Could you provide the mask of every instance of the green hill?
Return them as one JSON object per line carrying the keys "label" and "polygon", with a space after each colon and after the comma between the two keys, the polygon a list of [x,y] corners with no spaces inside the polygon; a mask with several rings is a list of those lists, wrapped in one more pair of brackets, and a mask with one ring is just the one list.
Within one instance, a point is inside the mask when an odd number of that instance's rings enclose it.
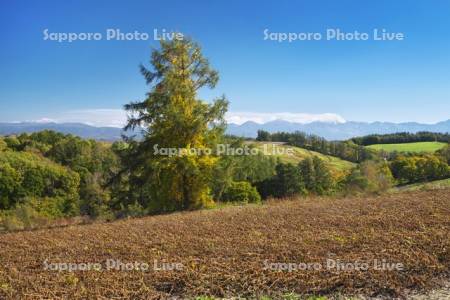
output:
{"label": "green hill", "polygon": [[413,191],[424,190],[443,189],[450,188],[450,178],[447,179],[439,180],[429,182],[421,183],[410,184],[408,185],[395,187],[390,190],[390,192],[394,192]]}
{"label": "green hill", "polygon": [[[322,154],[318,152],[312,151],[306,149],[279,143],[269,142],[255,142],[251,143],[263,152],[265,148],[269,155],[273,155],[280,158],[283,162],[296,164],[302,160],[309,157],[317,156],[327,162],[327,163],[333,170],[338,171],[348,171],[356,165],[351,162],[343,160],[339,158]],[[287,153],[287,149],[292,149],[291,154]],[[281,151],[285,152],[281,154],[278,153]]]}
{"label": "green hill", "polygon": [[389,144],[377,144],[366,146],[369,148],[377,150],[383,150],[389,152],[397,151],[400,152],[433,152],[442,148],[448,144],[440,142],[416,142],[415,143],[411,143]]}

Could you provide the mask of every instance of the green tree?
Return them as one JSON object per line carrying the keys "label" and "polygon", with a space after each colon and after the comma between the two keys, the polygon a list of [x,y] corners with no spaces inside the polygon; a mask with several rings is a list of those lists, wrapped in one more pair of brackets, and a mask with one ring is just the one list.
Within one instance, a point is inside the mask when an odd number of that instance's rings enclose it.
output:
{"label": "green tree", "polygon": [[314,191],[316,182],[314,164],[313,160],[309,157],[299,162],[298,166],[300,173],[301,179],[303,182],[307,191]]}
{"label": "green tree", "polygon": [[300,172],[297,166],[287,163],[278,163],[276,167],[276,175],[272,178],[264,181],[258,185],[260,192],[263,197],[271,196],[278,197],[285,197],[297,195],[302,194],[306,194],[306,191],[304,183],[302,180]]}
{"label": "green tree", "polygon": [[309,157],[300,162],[298,166],[301,175],[301,179],[304,183],[306,190],[311,193],[318,195],[323,195],[331,193],[334,187],[334,181],[332,176],[328,167],[323,160],[316,156],[314,156],[311,158]]}
{"label": "green tree", "polygon": [[398,155],[390,164],[392,175],[402,183],[413,182],[417,181],[417,174],[416,159],[412,157],[408,157],[403,155]]}
{"label": "green tree", "polygon": [[[253,185],[263,181],[274,176],[276,164],[276,160],[270,156],[266,156],[262,153],[258,153],[257,155],[229,155],[221,156],[214,170],[211,182],[211,188],[215,199],[222,200],[222,195],[225,189],[227,189],[234,181],[245,181]],[[240,147],[243,145],[238,141],[234,141],[236,142],[229,144],[233,147]]]}
{"label": "green tree", "polygon": [[400,183],[408,183],[428,181],[445,178],[450,175],[448,164],[441,155],[427,154],[423,154],[419,155],[398,155],[391,161],[390,167],[395,178],[399,180]]}
{"label": "green tree", "polygon": [[[125,129],[143,129],[143,141],[131,142],[127,149],[124,163],[128,168],[120,174],[129,191],[126,197],[130,204],[136,201],[154,211],[165,211],[196,208],[213,204],[209,185],[214,167],[218,158],[212,155],[204,155],[208,149],[214,149],[217,142],[223,134],[225,123],[223,118],[227,108],[227,102],[223,97],[209,104],[196,98],[198,90],[203,87],[214,88],[218,80],[218,73],[210,67],[207,59],[203,57],[200,47],[189,39],[160,42],[160,49],[152,52],[151,63],[154,69],[150,70],[141,65],[141,71],[151,88],[144,101],[131,103],[124,107],[131,115]],[[183,154],[173,156],[163,155],[154,149],[167,149],[167,148],[187,150]],[[199,155],[188,154],[191,149],[195,149]]]}
{"label": "green tree", "polygon": [[315,183],[313,188],[314,194],[320,195],[329,194],[333,190],[334,186],[334,182],[329,169],[323,160],[316,156],[313,157],[314,175]]}
{"label": "green tree", "polygon": [[0,209],[6,209],[10,208],[14,205],[17,200],[16,196],[21,184],[22,178],[20,174],[13,168],[11,166],[8,162],[0,162]]}
{"label": "green tree", "polygon": [[262,130],[258,130],[257,132],[257,136],[256,140],[259,141],[269,141],[271,140],[270,133],[266,131]]}

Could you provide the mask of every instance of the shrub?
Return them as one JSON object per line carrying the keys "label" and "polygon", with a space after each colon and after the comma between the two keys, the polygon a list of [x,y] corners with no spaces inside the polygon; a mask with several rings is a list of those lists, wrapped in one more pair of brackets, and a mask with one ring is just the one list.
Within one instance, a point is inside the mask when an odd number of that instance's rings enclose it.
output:
{"label": "shrub", "polygon": [[394,179],[390,170],[386,162],[365,161],[352,171],[352,172],[347,178],[345,182],[346,188],[346,192],[350,193],[359,192],[365,192],[376,193],[383,192],[389,189],[394,184]]}
{"label": "shrub", "polygon": [[28,205],[41,215],[49,219],[54,219],[64,217],[64,212],[66,209],[66,200],[61,197],[44,197],[40,198],[36,197],[28,197],[21,200],[24,204]]}
{"label": "shrub", "polygon": [[125,206],[122,206],[121,209],[116,212],[116,217],[119,218],[140,217],[141,217],[149,214],[153,212],[149,209],[144,208],[141,204],[140,204],[136,202],[135,203],[129,204]]}
{"label": "shrub", "polygon": [[0,224],[2,228],[2,230],[11,231],[23,230],[24,228],[22,222],[20,222],[16,216],[12,214],[11,215],[7,214],[2,214],[4,215],[0,217]]}
{"label": "shrub", "polygon": [[8,146],[6,142],[0,137],[0,152],[7,150]]}
{"label": "shrub", "polygon": [[18,138],[14,136],[9,136],[4,138],[4,142],[6,143],[8,148],[15,150],[19,150],[21,145],[21,144]]}
{"label": "shrub", "polygon": [[229,187],[227,187],[223,194],[222,199],[223,201],[230,202],[256,203],[259,203],[261,200],[261,198],[255,187],[254,187],[249,183],[245,181],[238,182],[232,182]]}
{"label": "shrub", "polygon": [[437,154],[441,156],[447,163],[448,164],[450,165],[450,145],[447,145],[447,146],[437,151]]}
{"label": "shrub", "polygon": [[48,218],[34,209],[33,207],[27,204],[19,204],[14,209],[7,211],[3,211],[1,219],[0,217],[2,227],[6,230],[9,231],[24,230],[22,229],[28,230],[42,227],[46,226],[49,222],[49,218]]}
{"label": "shrub", "polygon": [[364,176],[359,168],[354,168],[350,174],[345,178],[344,183],[344,193],[351,194],[357,193],[361,193],[367,190],[369,185],[369,181],[368,181],[367,177]]}

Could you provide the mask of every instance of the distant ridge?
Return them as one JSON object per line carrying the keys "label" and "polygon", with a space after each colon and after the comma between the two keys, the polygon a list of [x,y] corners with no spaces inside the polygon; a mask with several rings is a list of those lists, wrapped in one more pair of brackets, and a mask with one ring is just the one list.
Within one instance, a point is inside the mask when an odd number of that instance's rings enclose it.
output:
{"label": "distant ridge", "polygon": [[314,122],[305,124],[288,122],[283,120],[278,120],[260,124],[251,121],[238,125],[229,123],[227,133],[247,137],[256,137],[257,131],[261,129],[272,133],[282,131],[289,132],[300,131],[320,136],[330,140],[344,140],[349,138],[371,134],[383,134],[399,132],[408,132],[415,133],[419,131],[425,131],[446,133],[450,131],[450,120],[440,122],[433,124],[424,124],[413,122],[400,123],[382,122],[375,122],[371,123],[361,122],[355,122],[349,121],[344,123]]}
{"label": "distant ridge", "polygon": [[96,127],[80,123],[54,123],[23,122],[19,123],[0,123],[0,135],[6,135],[37,132],[44,130],[52,130],[67,134],[71,134],[79,136],[83,138],[110,141],[120,140],[121,136],[124,132],[121,128],[111,127]]}
{"label": "distant ridge", "polygon": [[[425,124],[413,122],[400,123],[382,122],[375,122],[371,123],[350,121],[345,123],[315,122],[305,124],[297,123],[281,120],[276,120],[261,124],[250,121],[244,123],[240,125],[234,124],[228,124],[227,133],[244,137],[256,137],[258,129],[265,130],[272,133],[282,131],[289,132],[300,131],[320,136],[330,140],[343,140],[358,136],[362,136],[370,134],[383,134],[399,132],[409,132],[414,133],[420,131],[425,131],[446,133],[450,133],[450,120],[440,122],[433,124]],[[61,132],[66,134],[70,133],[85,138],[89,138],[98,140],[113,141],[120,140],[123,133],[122,128],[110,127],[96,127],[80,123],[56,123],[23,122],[19,123],[0,123],[0,135],[5,135],[36,132],[47,129]]]}

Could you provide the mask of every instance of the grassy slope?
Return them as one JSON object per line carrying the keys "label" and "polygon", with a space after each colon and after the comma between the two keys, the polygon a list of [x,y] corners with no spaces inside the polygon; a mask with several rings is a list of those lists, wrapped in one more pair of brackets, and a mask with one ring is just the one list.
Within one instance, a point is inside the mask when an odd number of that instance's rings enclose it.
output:
{"label": "grassy slope", "polygon": [[281,161],[295,164],[308,157],[317,156],[327,162],[328,165],[333,169],[339,171],[346,171],[350,169],[356,165],[351,162],[343,160],[339,158],[322,154],[314,151],[307,150],[302,148],[274,143],[266,142],[255,142],[254,145],[259,149],[263,150],[264,144],[267,144],[268,149],[269,153],[273,153],[272,150],[272,146],[276,149],[283,149],[292,148],[294,153],[291,155],[274,155],[280,157]]}
{"label": "grassy slope", "polygon": [[416,143],[411,143],[389,144],[377,144],[366,146],[369,148],[377,150],[382,150],[390,152],[394,151],[403,152],[433,152],[442,148],[448,144],[439,142],[418,142]]}
{"label": "grassy slope", "polygon": [[[267,204],[180,213],[105,223],[0,235],[0,299],[43,298],[92,299],[96,298],[135,299],[153,299],[176,295],[183,299],[199,295],[210,295],[221,297],[260,295],[272,295],[274,299],[280,299],[279,295],[292,292],[298,294],[351,294],[355,293],[369,295],[386,294],[391,298],[406,289],[433,288],[435,277],[449,275],[450,261],[449,219],[450,193],[449,189],[398,193],[374,197],[333,199],[321,198],[271,202]],[[264,261],[286,263],[318,263],[324,265],[330,257],[335,261],[373,263],[374,259],[403,264],[404,270],[379,271],[370,267],[367,271],[349,270],[340,272],[333,269],[285,271],[264,270]],[[108,258],[127,262],[144,262],[151,265],[150,271],[93,271],[59,272],[44,270],[43,263],[47,258],[49,262],[98,262],[103,264]],[[152,267],[155,259],[159,262],[180,263],[185,267],[180,271],[155,271]]]}
{"label": "grassy slope", "polygon": [[390,190],[390,192],[411,191],[426,190],[439,189],[443,189],[450,188],[450,178],[448,179],[438,180],[430,182],[421,183],[417,183],[403,186],[395,187]]}

